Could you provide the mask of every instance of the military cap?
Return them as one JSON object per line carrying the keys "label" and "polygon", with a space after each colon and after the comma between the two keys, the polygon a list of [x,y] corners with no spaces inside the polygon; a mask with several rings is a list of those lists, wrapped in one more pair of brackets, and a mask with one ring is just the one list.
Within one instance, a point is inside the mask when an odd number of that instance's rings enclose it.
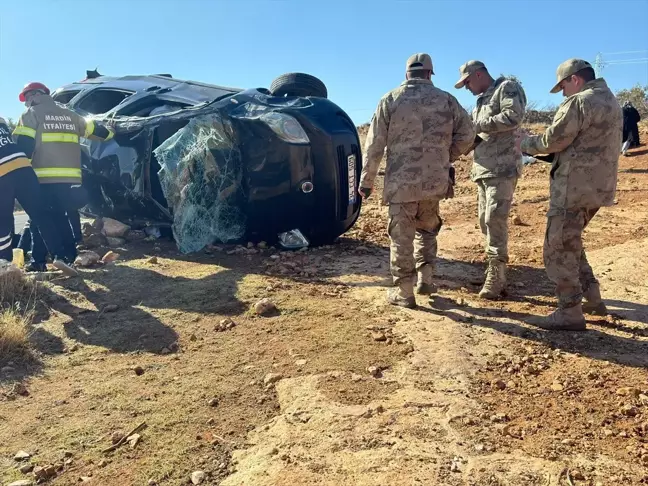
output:
{"label": "military cap", "polygon": [[551,89],[550,93],[556,93],[561,90],[560,83],[567,78],[575,74],[583,69],[590,68],[592,67],[590,63],[584,60],[580,59],[572,58],[564,62],[559,65],[556,72],[557,82],[555,86]]}
{"label": "military cap", "polygon": [[464,87],[466,79],[472,74],[477,71],[481,69],[485,69],[485,65],[483,62],[475,60],[471,60],[462,65],[459,70],[460,72],[460,77],[459,81],[454,85],[458,89]]}
{"label": "military cap", "polygon": [[418,53],[409,57],[407,61],[406,68],[406,72],[416,71],[421,70],[429,70],[434,74],[432,62],[431,58],[428,54],[424,53]]}

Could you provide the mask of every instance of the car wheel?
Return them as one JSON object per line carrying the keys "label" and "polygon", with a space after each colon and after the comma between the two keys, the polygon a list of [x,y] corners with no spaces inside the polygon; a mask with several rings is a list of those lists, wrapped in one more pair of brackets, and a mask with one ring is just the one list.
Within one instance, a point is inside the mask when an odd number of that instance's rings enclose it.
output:
{"label": "car wheel", "polygon": [[315,77],[304,73],[287,73],[277,78],[272,82],[270,90],[274,96],[309,96],[327,98],[328,93],[326,87],[322,81]]}

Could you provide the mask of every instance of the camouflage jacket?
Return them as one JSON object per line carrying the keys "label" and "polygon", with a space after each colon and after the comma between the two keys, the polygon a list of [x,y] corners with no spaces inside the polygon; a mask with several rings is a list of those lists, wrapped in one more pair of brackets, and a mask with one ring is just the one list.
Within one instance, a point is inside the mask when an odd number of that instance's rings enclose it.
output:
{"label": "camouflage jacket", "polygon": [[622,142],[622,111],[616,98],[603,79],[599,78],[585,84],[581,91],[565,99],[558,109],[551,126],[547,128],[544,134],[525,138],[521,144],[522,151],[530,155],[543,154],[554,154],[550,185],[550,215],[560,214],[567,210],[596,208],[613,205],[617,180],[618,160]]}
{"label": "camouflage jacket", "polygon": [[448,190],[450,163],[470,149],[474,140],[475,134],[469,115],[452,95],[434,86],[430,80],[414,79],[404,81],[399,87],[386,94],[380,101],[371,123],[365,145],[365,160],[360,182],[361,187],[372,188],[383,155],[387,156],[386,163],[383,200],[386,204],[442,199]]}
{"label": "camouflage jacket", "polygon": [[524,90],[517,82],[501,77],[494,82],[483,94],[478,97],[476,106],[473,112],[473,120],[477,134],[484,140],[474,149],[474,161],[471,175],[473,180],[495,177],[510,177],[519,175],[522,167],[521,157],[515,149],[515,132],[522,122],[525,113],[526,97]]}

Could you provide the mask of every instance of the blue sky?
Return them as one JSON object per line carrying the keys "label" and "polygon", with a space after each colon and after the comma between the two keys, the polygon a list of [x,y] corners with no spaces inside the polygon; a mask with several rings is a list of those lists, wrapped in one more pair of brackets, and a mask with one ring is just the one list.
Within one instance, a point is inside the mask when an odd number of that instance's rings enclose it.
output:
{"label": "blue sky", "polygon": [[[406,57],[417,52],[429,52],[435,67],[434,84],[455,94],[463,105],[474,105],[474,98],[466,91],[453,89],[460,65],[468,59],[482,59],[493,73],[516,74],[522,81],[530,101],[559,104],[561,95],[549,95],[557,64],[570,57],[581,57],[593,62],[598,51],[604,53],[604,60],[648,58],[648,52],[618,55],[605,53],[648,50],[648,0],[470,1],[300,0],[135,0],[87,1],[32,0],[28,2],[4,1],[0,13],[0,116],[17,118],[24,108],[16,98],[24,83],[38,79],[53,88],[85,77],[85,70],[97,67],[101,73],[112,75],[170,73],[175,77],[243,88],[269,86],[274,77],[286,72],[307,72],[322,78],[329,90],[329,97],[347,111],[358,124],[369,120],[380,97],[402,81]],[[614,90],[648,83],[648,63],[609,65],[602,74]]]}

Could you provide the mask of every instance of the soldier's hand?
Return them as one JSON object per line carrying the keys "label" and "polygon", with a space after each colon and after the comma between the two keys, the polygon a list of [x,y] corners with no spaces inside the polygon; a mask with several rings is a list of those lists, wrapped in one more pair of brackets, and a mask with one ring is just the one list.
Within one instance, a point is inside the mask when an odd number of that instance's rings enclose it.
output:
{"label": "soldier's hand", "polygon": [[373,189],[372,188],[360,187],[359,186],[358,193],[363,199],[365,199],[369,198],[373,191]]}
{"label": "soldier's hand", "polygon": [[518,130],[515,135],[516,137],[515,141],[515,145],[516,153],[521,156],[522,154],[521,148],[521,144],[524,138],[526,138],[527,134],[525,132]]}

